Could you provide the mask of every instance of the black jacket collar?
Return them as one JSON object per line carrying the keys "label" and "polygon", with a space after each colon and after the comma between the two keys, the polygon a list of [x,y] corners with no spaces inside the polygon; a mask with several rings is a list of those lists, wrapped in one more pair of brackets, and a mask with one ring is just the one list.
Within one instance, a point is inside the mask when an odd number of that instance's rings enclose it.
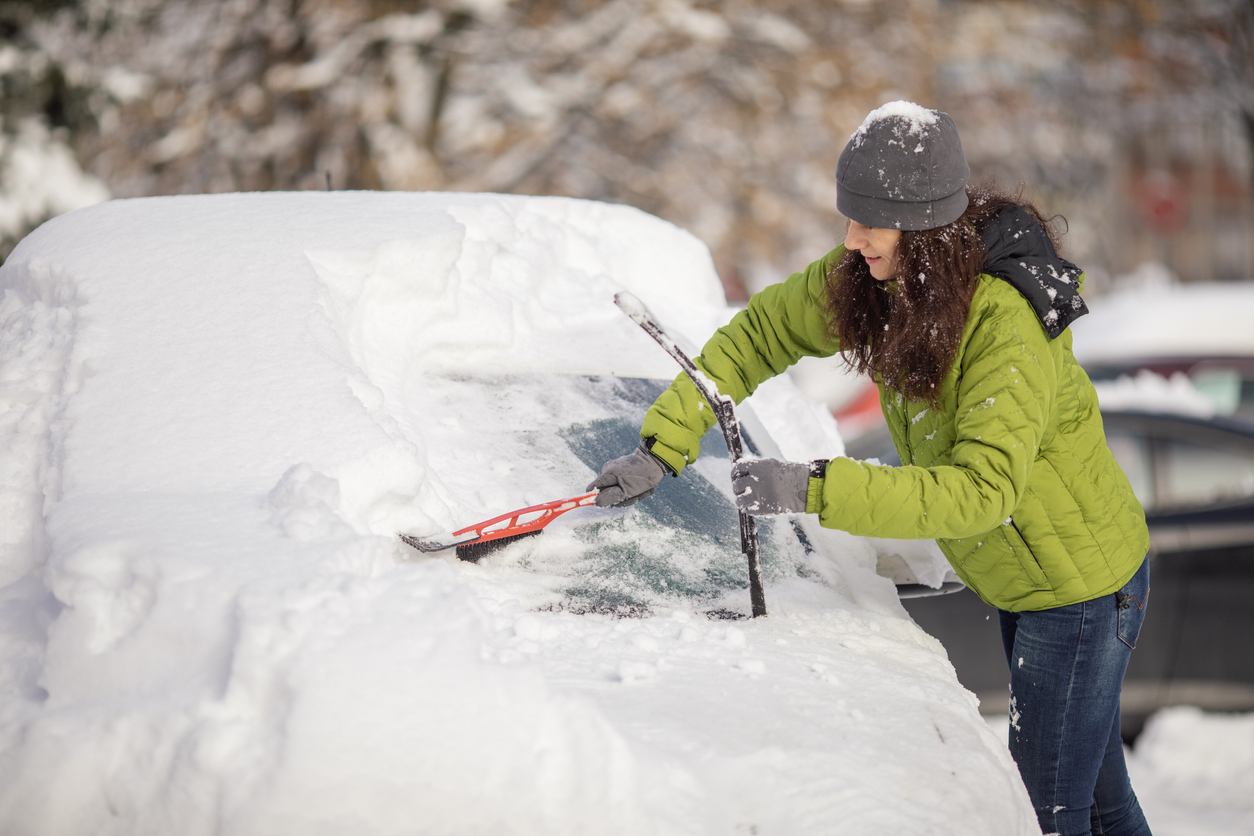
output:
{"label": "black jacket collar", "polygon": [[1077,318],[1089,311],[1079,293],[1079,278],[1083,271],[1076,265],[1058,256],[1045,230],[1022,208],[1016,206],[1004,209],[992,218],[980,232],[987,248],[983,272],[1004,280],[1017,289],[1031,305],[1051,339],[1056,338]]}

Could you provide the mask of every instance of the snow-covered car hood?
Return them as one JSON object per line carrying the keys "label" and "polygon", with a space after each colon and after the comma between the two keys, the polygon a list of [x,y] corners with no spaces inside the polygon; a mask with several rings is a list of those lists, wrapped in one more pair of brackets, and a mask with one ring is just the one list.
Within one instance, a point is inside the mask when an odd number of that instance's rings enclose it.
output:
{"label": "snow-covered car hood", "polygon": [[[1037,832],[1035,816],[1004,745],[989,732],[938,645],[907,618],[868,541],[806,525],[807,550],[786,521],[767,570],[767,619],[730,621],[705,614],[742,606],[736,547],[693,543],[662,512],[582,510],[478,564],[411,552],[395,532],[430,533],[581,490],[654,386],[676,374],[674,364],[613,306],[613,293],[629,289],[694,346],[730,316],[705,246],[680,229],[632,209],[574,200],[454,194],[298,193],[111,201],[54,219],[26,238],[0,270],[0,498],[8,521],[0,551],[0,829],[55,833],[594,833]],[[781,378],[754,396],[751,411],[781,454],[798,460],[841,451],[832,419]],[[717,450],[701,464],[714,502],[719,482]],[[610,607],[616,590],[646,606]]]}

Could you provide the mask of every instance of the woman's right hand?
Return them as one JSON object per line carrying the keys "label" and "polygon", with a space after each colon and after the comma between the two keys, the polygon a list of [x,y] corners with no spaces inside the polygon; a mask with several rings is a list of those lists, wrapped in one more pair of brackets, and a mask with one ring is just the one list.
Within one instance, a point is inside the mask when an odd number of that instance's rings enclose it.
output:
{"label": "woman's right hand", "polygon": [[643,441],[638,448],[629,455],[611,460],[604,465],[601,474],[588,485],[587,490],[600,489],[594,503],[600,507],[626,507],[652,494],[668,469],[646,448]]}

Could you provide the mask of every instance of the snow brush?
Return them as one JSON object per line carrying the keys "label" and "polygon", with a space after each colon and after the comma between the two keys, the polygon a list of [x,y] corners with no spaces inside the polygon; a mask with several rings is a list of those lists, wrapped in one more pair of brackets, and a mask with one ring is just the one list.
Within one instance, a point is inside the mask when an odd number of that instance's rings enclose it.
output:
{"label": "snow brush", "polygon": [[[713,411],[721,428],[733,464],[744,457],[739,421],[734,414],[734,403],[731,398],[720,394],[713,383],[660,327],[653,316],[638,298],[627,292],[619,292],[614,298],[615,304],[663,348],[681,367]],[[756,617],[767,615],[761,575],[759,547],[755,518],[743,510],[738,510],[742,552],[747,558],[752,615]]]}
{"label": "snow brush", "polygon": [[433,552],[455,547],[459,559],[476,562],[485,555],[522,538],[539,534],[545,526],[562,514],[580,507],[593,506],[598,490],[579,496],[556,500],[515,510],[461,529],[452,533],[420,537],[404,534],[399,535],[403,542],[422,552]]}

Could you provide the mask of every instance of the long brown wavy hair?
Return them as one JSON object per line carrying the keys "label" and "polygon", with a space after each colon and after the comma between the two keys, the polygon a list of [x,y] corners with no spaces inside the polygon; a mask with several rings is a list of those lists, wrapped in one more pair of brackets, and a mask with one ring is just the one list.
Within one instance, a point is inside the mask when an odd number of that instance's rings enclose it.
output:
{"label": "long brown wavy hair", "polygon": [[992,185],[968,186],[969,207],[958,220],[933,230],[903,231],[896,250],[897,268],[889,283],[875,280],[858,251],[848,251],[827,275],[827,310],[830,330],[837,336],[846,362],[856,371],[879,377],[887,387],[911,400],[925,401],[935,408],[941,383],[952,365],[964,330],[978,275],[983,271],[986,249],[979,232],[992,217],[1009,206],[1020,206],[1042,225],[1058,251],[1057,216],[1048,219],[1020,193],[1011,196]]}

